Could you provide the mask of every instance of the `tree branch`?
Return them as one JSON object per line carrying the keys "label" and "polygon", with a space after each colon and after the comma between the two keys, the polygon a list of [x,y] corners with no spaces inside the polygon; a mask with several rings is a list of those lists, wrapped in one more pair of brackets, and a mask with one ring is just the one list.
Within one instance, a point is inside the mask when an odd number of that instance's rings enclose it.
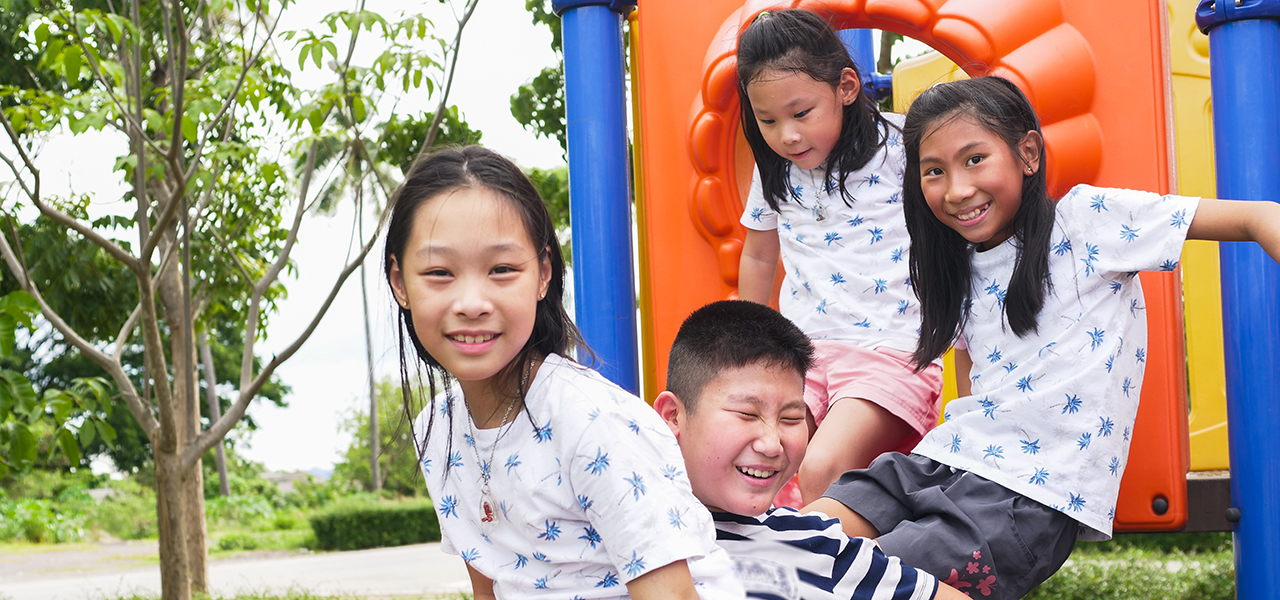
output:
{"label": "tree branch", "polygon": [[426,136],[420,155],[428,154],[435,141],[451,89],[453,78],[456,71],[457,63],[460,53],[460,45],[463,31],[480,0],[470,0],[466,6],[463,17],[457,21],[458,27],[452,47],[452,54],[450,67],[446,80],[446,84]]}

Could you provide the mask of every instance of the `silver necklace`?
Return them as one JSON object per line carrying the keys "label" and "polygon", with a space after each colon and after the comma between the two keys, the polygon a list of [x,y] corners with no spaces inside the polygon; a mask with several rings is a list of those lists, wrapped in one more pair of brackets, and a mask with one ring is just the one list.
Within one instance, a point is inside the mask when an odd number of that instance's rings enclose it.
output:
{"label": "silver necklace", "polygon": [[493,500],[490,482],[493,463],[500,440],[509,432],[514,423],[514,418],[509,424],[507,420],[515,406],[527,389],[527,385],[534,361],[531,358],[521,378],[520,390],[510,401],[499,425],[500,429],[492,445],[487,469],[481,459],[477,445],[476,428],[473,415],[470,406],[466,403],[471,440],[471,446],[476,458],[482,481],[481,498],[481,523],[492,524],[497,521],[497,512],[494,508],[496,504]]}

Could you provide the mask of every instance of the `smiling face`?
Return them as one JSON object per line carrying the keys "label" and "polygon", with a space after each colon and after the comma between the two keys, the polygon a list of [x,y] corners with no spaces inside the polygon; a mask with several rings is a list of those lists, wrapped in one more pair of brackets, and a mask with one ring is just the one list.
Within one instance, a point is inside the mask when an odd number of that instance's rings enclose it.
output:
{"label": "smiling face", "polygon": [[922,138],[919,145],[921,190],[935,217],[983,250],[998,246],[1013,234],[1013,220],[1021,206],[1023,180],[1040,168],[1039,162],[1041,138],[1035,131],[1027,132],[1014,149],[1001,137],[962,113],[945,118]]}
{"label": "smiling face", "polygon": [[721,372],[703,387],[693,414],[686,412],[684,404],[669,392],[664,392],[654,404],[678,439],[695,496],[711,510],[752,516],[764,513],[780,489],[796,472],[804,456],[808,440],[803,377],[793,369],[754,364]]}
{"label": "smiling face", "polygon": [[767,69],[747,85],[747,94],[758,126],[765,141],[773,151],[802,169],[814,169],[825,162],[838,141],[843,121],[843,107],[857,100],[860,85],[854,70],[845,68],[839,84],[834,87],[800,72]]}
{"label": "smiling face", "polygon": [[494,376],[513,360],[526,343],[533,330],[537,304],[546,292],[551,276],[550,260],[545,255],[540,259],[512,202],[485,188],[466,188],[446,192],[423,203],[414,215],[411,232],[403,252],[390,268],[390,280],[397,302],[409,309],[419,343],[460,382],[469,403],[491,396]]}

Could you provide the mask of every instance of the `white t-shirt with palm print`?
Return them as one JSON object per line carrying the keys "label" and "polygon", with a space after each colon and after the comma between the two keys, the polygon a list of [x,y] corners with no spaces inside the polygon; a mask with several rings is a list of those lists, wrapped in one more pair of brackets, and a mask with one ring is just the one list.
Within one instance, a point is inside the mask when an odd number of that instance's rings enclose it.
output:
{"label": "white t-shirt with palm print", "polygon": [[777,230],[785,276],[780,295],[780,311],[812,338],[847,341],[869,349],[882,346],[908,352],[914,351],[920,323],[918,303],[910,285],[908,264],[910,243],[902,210],[902,184],[906,161],[900,131],[904,116],[885,112],[883,116],[891,123],[885,143],[862,169],[849,174],[844,183],[854,198],[847,206],[834,180],[825,181],[825,169],[800,170],[788,162],[787,185],[791,197],[779,203],[779,212],[772,211],[764,197],[759,172],[755,171],[741,223],[747,228],[759,231]]}
{"label": "white t-shirt with palm print", "polygon": [[1118,490],[1127,459],[1147,355],[1147,316],[1138,270],[1174,270],[1199,199],[1078,185],[1057,203],[1049,267],[1052,285],[1037,320],[1038,331],[1020,338],[1008,327],[1002,310],[1018,248],[1014,237],[994,249],[972,254],[974,290],[963,337],[972,360],[972,395],[950,402],[944,410],[945,422],[927,434],[914,451],[945,464],[974,473],[1071,516],[1083,525],[1080,540],[1104,540],[1111,536]]}
{"label": "white t-shirt with palm print", "polygon": [[[460,388],[439,395],[415,422],[420,449],[428,418],[434,413],[435,422],[420,463],[441,524],[443,550],[460,555],[470,566],[493,580],[500,598],[626,598],[628,581],[678,560],[687,560],[697,590],[703,599],[741,599],[744,593],[733,575],[731,559],[716,544],[711,514],[693,495],[675,437],[649,405],[591,370],[556,355],[548,356],[529,386],[524,409],[500,437],[500,428],[472,432]],[[496,521],[483,524],[481,468],[489,471]]]}

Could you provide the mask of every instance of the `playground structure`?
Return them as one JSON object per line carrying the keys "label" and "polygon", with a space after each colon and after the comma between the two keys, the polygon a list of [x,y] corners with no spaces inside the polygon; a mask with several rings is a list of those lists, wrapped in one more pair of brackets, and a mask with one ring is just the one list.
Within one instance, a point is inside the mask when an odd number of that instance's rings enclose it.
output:
{"label": "playground structure", "polygon": [[[1280,199],[1280,2],[1269,0],[1188,3],[1027,0],[1013,7],[997,0],[664,1],[645,0],[634,14],[630,2],[597,0],[555,2],[564,29],[576,296],[579,325],[600,358],[603,374],[650,399],[662,388],[666,352],[683,317],[701,304],[735,295],[743,229],[737,223],[751,171],[751,153],[738,131],[734,48],[738,29],[766,7],[793,6],[824,14],[839,29],[876,28],[903,34],[928,44],[972,74],[998,73],[1020,85],[1043,118],[1052,190],[1056,195],[1077,183],[1239,199]],[[1149,357],[1137,427],[1116,513],[1118,530],[1233,529],[1239,598],[1263,598],[1280,591],[1280,470],[1267,464],[1280,448],[1280,301],[1280,268],[1253,243],[1189,243],[1180,274],[1142,273],[1149,319]],[[637,339],[631,254],[626,119],[621,23],[623,13],[632,14],[634,154],[641,332]],[[914,90],[945,77],[952,67],[934,63],[902,67],[894,75],[895,100],[902,111]],[[1230,497],[1193,473],[1227,468],[1230,455]],[[1208,155],[1215,147],[1218,185],[1214,193]]]}

